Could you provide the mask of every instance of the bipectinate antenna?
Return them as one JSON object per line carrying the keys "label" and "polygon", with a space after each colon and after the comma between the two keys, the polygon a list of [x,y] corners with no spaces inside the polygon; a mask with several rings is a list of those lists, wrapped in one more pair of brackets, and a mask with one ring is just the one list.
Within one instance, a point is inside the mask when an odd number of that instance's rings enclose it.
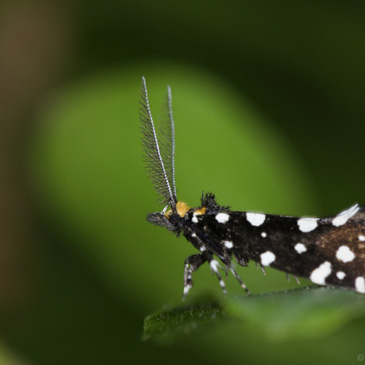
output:
{"label": "bipectinate antenna", "polygon": [[169,85],[167,88],[167,97],[162,109],[162,112],[158,120],[157,129],[161,154],[163,159],[166,171],[169,181],[172,185],[173,196],[176,198],[175,168],[174,162],[175,158],[175,130],[172,106],[171,89]]}
{"label": "bipectinate antenna", "polygon": [[[175,209],[176,199],[176,194],[174,166],[174,151],[175,147],[174,136],[174,125],[171,107],[171,91],[169,87],[167,101],[168,113],[167,118],[168,122],[163,122],[159,124],[159,134],[160,140],[158,140],[156,130],[150,109],[145,78],[142,78],[140,109],[140,115],[141,127],[143,135],[142,139],[145,155],[145,159],[148,177],[149,176],[158,195],[158,203],[165,205],[170,205]],[[170,182],[172,182],[172,188]]]}

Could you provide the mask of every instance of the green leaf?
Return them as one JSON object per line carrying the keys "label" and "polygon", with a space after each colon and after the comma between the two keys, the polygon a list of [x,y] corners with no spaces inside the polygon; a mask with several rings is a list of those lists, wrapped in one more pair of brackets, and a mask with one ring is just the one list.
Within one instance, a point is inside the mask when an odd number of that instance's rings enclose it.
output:
{"label": "green leaf", "polygon": [[207,331],[207,326],[218,326],[225,322],[238,323],[244,331],[255,334],[271,342],[285,341],[296,339],[321,337],[337,330],[356,318],[365,317],[365,297],[349,290],[319,287],[308,287],[299,289],[241,297],[227,298],[222,302],[215,300],[201,299],[188,304],[178,306],[147,317],[145,321],[144,332],[144,339],[153,339],[159,342],[174,338],[181,335]]}
{"label": "green leaf", "polygon": [[200,329],[205,329],[207,326],[216,324],[229,318],[229,316],[221,303],[216,299],[211,299],[208,297],[204,297],[187,304],[169,308],[165,308],[162,312],[150,315],[145,318],[143,339],[146,340],[153,338],[158,338],[160,342],[171,342],[173,338],[182,334],[188,335],[189,334]]}

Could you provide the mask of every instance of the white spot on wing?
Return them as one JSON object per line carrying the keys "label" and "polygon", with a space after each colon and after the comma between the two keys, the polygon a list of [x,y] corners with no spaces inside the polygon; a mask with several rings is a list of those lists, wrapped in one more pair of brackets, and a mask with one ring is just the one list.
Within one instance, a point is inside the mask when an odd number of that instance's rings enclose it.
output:
{"label": "white spot on wing", "polygon": [[192,237],[196,237],[196,234],[194,233],[192,233]]}
{"label": "white spot on wing", "polygon": [[246,214],[246,218],[249,223],[254,226],[259,226],[263,224],[265,220],[266,217],[265,214],[259,213],[253,213],[247,212]]}
{"label": "white spot on wing", "polygon": [[272,262],[274,262],[276,258],[275,254],[274,254],[270,251],[266,251],[266,252],[261,254],[260,256],[261,260],[261,264],[265,266],[269,266]]}
{"label": "white spot on wing", "polygon": [[229,215],[225,213],[218,213],[215,218],[216,218],[216,220],[220,223],[226,223],[229,219]]}
{"label": "white spot on wing", "polygon": [[332,220],[332,224],[337,227],[342,225],[344,224],[352,217],[358,212],[359,208],[358,204],[355,204],[355,205],[344,211],[340,213]]}
{"label": "white spot on wing", "polygon": [[365,236],[363,235],[359,235],[358,237],[360,241],[365,241]]}
{"label": "white spot on wing", "polygon": [[363,277],[357,277],[355,280],[355,288],[357,292],[365,294],[365,278]]}
{"label": "white spot on wing", "polygon": [[299,254],[303,253],[307,251],[307,249],[305,245],[301,243],[297,243],[294,247],[294,248]]}
{"label": "white spot on wing", "polygon": [[299,225],[299,230],[305,233],[312,231],[318,226],[318,218],[301,218],[297,221],[298,227]]}
{"label": "white spot on wing", "polygon": [[263,238],[266,238],[267,236],[266,232],[262,232],[261,235]]}
{"label": "white spot on wing", "polygon": [[233,247],[233,243],[230,241],[223,241],[224,244],[226,248],[231,249]]}
{"label": "white spot on wing", "polygon": [[343,280],[345,278],[346,274],[344,272],[340,271],[336,273],[336,275],[339,280]]}
{"label": "white spot on wing", "polygon": [[355,254],[350,250],[348,246],[347,246],[341,245],[343,246],[340,246],[336,253],[336,255],[337,259],[343,261],[344,263],[353,261],[354,257],[355,259]]}
{"label": "white spot on wing", "polygon": [[326,261],[317,268],[313,270],[310,276],[310,280],[314,283],[322,285],[325,285],[325,279],[330,275],[332,271],[331,267],[331,263],[327,261]]}
{"label": "white spot on wing", "polygon": [[206,249],[203,245],[202,247],[201,245],[200,250],[202,252],[206,251]]}
{"label": "white spot on wing", "polygon": [[198,223],[198,218],[194,215],[193,214],[192,221],[194,223]]}

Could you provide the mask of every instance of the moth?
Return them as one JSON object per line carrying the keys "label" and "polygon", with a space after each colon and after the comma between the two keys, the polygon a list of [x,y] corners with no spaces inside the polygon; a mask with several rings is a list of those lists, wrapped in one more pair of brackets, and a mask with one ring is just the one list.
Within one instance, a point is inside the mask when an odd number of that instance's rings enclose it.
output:
{"label": "moth", "polygon": [[182,235],[200,252],[185,259],[183,299],[193,286],[192,273],[205,263],[209,264],[210,268],[218,279],[222,291],[226,294],[226,286],[219,269],[223,269],[226,273],[231,272],[246,293],[250,292],[234,268],[233,259],[240,265],[245,267],[251,259],[264,268],[269,266],[291,275],[308,278],[315,284],[347,287],[365,295],[365,208],[356,204],[333,217],[320,218],[306,217],[296,217],[249,212],[231,211],[229,207],[219,205],[212,193],[202,194],[200,207],[192,208],[186,203],[177,199],[176,194],[174,154],[175,156],[175,131],[172,107],[171,88],[167,87],[166,109],[158,130],[159,140],[150,109],[145,78],[143,76],[141,89],[140,116],[143,143],[147,172],[158,195],[158,202],[165,207],[161,212],[147,214],[147,221],[155,225],[163,227],[178,236]]}

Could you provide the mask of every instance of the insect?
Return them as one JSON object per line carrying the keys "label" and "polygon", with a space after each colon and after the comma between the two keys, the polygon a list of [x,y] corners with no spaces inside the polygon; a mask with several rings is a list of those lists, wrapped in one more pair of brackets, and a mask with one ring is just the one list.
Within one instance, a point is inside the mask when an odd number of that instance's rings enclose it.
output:
{"label": "insect", "polygon": [[192,273],[207,262],[218,279],[222,291],[226,294],[226,285],[218,269],[224,269],[228,274],[229,270],[248,294],[248,289],[234,268],[233,257],[240,266],[247,266],[250,259],[264,267],[269,266],[293,275],[308,278],[315,284],[347,287],[365,295],[365,208],[356,204],[333,217],[319,218],[303,217],[301,218],[252,212],[231,211],[228,206],[220,206],[212,193],[202,194],[200,207],[191,208],[184,202],[177,200],[176,193],[174,158],[175,152],[175,132],[171,101],[171,88],[167,87],[166,119],[160,126],[158,139],[150,108],[145,78],[142,78],[140,115],[147,172],[159,197],[158,202],[166,207],[162,211],[147,214],[147,221],[159,226],[164,227],[178,236],[182,234],[200,253],[188,257],[185,261],[183,298],[186,297],[193,285]]}

